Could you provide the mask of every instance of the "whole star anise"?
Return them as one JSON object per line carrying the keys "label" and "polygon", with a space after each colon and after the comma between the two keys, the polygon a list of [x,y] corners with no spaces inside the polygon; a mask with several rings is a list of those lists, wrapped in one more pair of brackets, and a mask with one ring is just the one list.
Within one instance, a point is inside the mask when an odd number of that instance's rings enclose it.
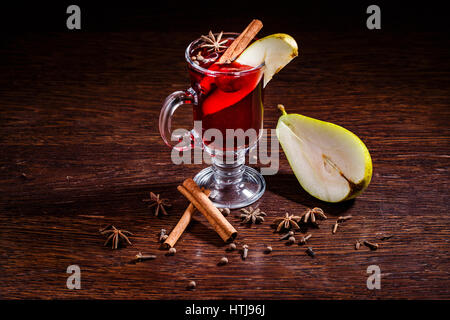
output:
{"label": "whole star anise", "polygon": [[126,234],[130,235],[134,235],[130,232],[125,230],[120,230],[115,227],[116,226],[110,225],[100,230],[100,233],[104,235],[109,235],[104,244],[106,246],[111,240],[112,244],[112,249],[117,249],[120,241],[125,240],[129,245],[133,245],[132,244]]}
{"label": "whole star anise", "polygon": [[243,219],[242,223],[251,223],[255,224],[256,223],[260,223],[264,221],[264,216],[266,216],[266,213],[262,212],[259,208],[254,208],[250,206],[248,209],[241,209],[242,213],[243,211],[244,213],[240,215],[240,218]]}
{"label": "whole star anise", "polygon": [[274,224],[278,224],[276,231],[277,232],[284,228],[284,229],[288,230],[292,228],[299,229],[301,228],[298,225],[298,221],[301,220],[299,216],[290,215],[286,212],[285,217],[281,217],[277,218],[273,221]]}
{"label": "whole star anise", "polygon": [[318,226],[317,219],[327,219],[327,217],[324,213],[324,211],[320,208],[316,207],[312,209],[307,209],[303,215],[302,214],[300,222],[307,223],[309,220],[313,225]]}
{"label": "whole star anise", "polygon": [[164,215],[168,215],[166,210],[165,207],[169,207],[172,205],[167,202],[169,200],[160,198],[160,194],[156,195],[152,192],[150,192],[150,199],[143,199],[143,201],[148,202],[153,202],[147,207],[151,208],[155,206],[156,206],[155,212],[155,216],[158,216],[161,209],[161,211]]}
{"label": "whole star anise", "polygon": [[222,35],[223,35],[223,31],[218,35],[217,40],[212,32],[213,31],[209,31],[208,37],[203,35],[200,37],[206,42],[199,47],[202,47],[209,48],[208,51],[209,52],[211,51],[220,52],[221,50],[226,48],[227,47],[223,45],[229,40],[225,40],[221,41]]}

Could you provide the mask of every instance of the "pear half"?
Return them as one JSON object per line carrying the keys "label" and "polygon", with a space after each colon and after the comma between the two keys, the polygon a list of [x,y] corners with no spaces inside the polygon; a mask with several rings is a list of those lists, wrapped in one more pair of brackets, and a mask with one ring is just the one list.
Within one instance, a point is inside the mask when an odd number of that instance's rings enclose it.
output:
{"label": "pear half", "polygon": [[264,88],[268,82],[272,79],[273,75],[277,73],[293,59],[298,56],[298,46],[294,38],[287,34],[278,33],[267,36],[256,41],[243,51],[236,60],[238,63],[254,67],[260,66],[263,62],[265,63],[264,78]]}
{"label": "pear half", "polygon": [[308,117],[298,114],[287,114],[283,106],[279,104],[279,108],[284,114],[279,118],[276,130],[278,139],[294,173],[302,187],[311,195],[321,200],[329,202],[338,202],[354,198],[363,192],[369,184],[372,176],[372,161],[368,150],[364,144],[355,134],[340,126]]}

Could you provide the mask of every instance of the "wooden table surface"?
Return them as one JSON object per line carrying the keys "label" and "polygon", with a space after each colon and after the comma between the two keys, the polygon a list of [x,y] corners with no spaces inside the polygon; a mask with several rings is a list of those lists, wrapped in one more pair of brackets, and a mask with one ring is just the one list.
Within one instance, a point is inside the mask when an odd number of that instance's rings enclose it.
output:
{"label": "wooden table surface", "polygon": [[[369,189],[355,200],[338,204],[327,204],[313,198],[301,189],[281,150],[279,173],[266,177],[267,190],[258,205],[269,215],[263,224],[249,227],[240,224],[234,214],[228,218],[238,231],[237,243],[250,245],[249,258],[244,262],[237,253],[225,252],[226,246],[202,216],[198,215],[176,246],[177,255],[168,257],[159,247],[157,239],[160,228],[172,229],[188,204],[175,188],[186,178],[193,177],[204,165],[174,165],[158,131],[158,116],[163,99],[172,91],[186,89],[188,81],[183,55],[186,44],[201,33],[190,31],[163,33],[148,31],[122,32],[57,32],[25,33],[3,39],[0,53],[0,299],[100,298],[124,299],[325,299],[450,298],[449,216],[450,122],[449,93],[449,40],[445,33],[385,32],[314,32],[295,30],[282,30],[293,35],[300,43],[300,55],[272,80],[265,91],[265,128],[275,128],[279,114],[275,106],[282,102],[287,110],[342,125],[355,133],[365,142],[373,158],[374,173]],[[329,217],[319,228],[306,230],[313,234],[309,244],[316,253],[315,259],[305,255],[305,247],[285,245],[271,227],[271,221],[286,212],[300,214],[308,207],[322,207]],[[116,250],[103,246],[104,239],[97,230],[109,223],[132,232],[133,245]],[[155,217],[143,201],[151,191],[161,194],[173,203],[169,216]],[[394,234],[376,252],[364,247],[356,251],[353,246],[358,239],[376,239],[379,233]],[[81,290],[66,289],[68,265],[78,265],[81,269]],[[369,290],[366,285],[369,265],[378,265],[382,273],[380,290]],[[158,255],[155,260],[134,264],[128,263],[138,251]],[[336,217],[343,214],[354,216],[332,236],[331,229]],[[189,125],[191,112],[187,106],[180,112],[179,123]],[[185,290],[190,279],[198,282],[196,291]],[[230,264],[218,267],[217,261],[227,255]],[[263,254],[264,244],[273,246],[272,254]]]}

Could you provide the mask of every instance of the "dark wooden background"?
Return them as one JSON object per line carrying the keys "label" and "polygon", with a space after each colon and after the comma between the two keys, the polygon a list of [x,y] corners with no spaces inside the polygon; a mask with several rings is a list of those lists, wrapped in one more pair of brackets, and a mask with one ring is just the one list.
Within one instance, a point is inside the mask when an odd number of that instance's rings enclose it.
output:
{"label": "dark wooden background", "polygon": [[[274,129],[279,115],[275,105],[282,102],[287,110],[339,124],[356,133],[366,144],[372,155],[374,172],[370,187],[357,200],[338,204],[325,204],[311,197],[300,188],[281,150],[279,174],[266,177],[267,190],[259,205],[268,215],[265,224],[245,227],[233,215],[228,218],[239,232],[237,243],[250,245],[249,259],[242,261],[237,253],[226,253],[224,244],[202,216],[198,216],[176,246],[178,254],[168,258],[158,245],[157,234],[161,228],[172,229],[188,203],[175,189],[185,178],[194,176],[204,165],[172,165],[168,149],[159,136],[158,117],[163,98],[173,91],[187,88],[188,79],[183,58],[184,49],[190,41],[209,30],[239,31],[256,15],[244,13],[229,19],[224,15],[207,16],[204,20],[164,20],[171,15],[167,11],[149,18],[129,15],[109,29],[105,15],[90,31],[88,22],[81,32],[64,31],[65,15],[61,17],[62,29],[52,30],[52,20],[40,30],[25,29],[12,34],[3,29],[0,55],[0,299],[98,298],[103,299],[325,299],[450,298],[449,211],[450,130],[449,91],[449,44],[448,33],[417,28],[414,23],[396,29],[396,19],[386,20],[385,29],[371,32],[365,28],[364,8],[357,17],[338,24],[340,18],[320,19],[319,10],[303,12],[304,20],[282,19],[282,14],[276,12],[259,15],[266,24],[260,35],[278,32],[290,33],[299,43],[300,55],[272,80],[265,92],[265,127]],[[322,222],[320,229],[308,229],[312,234],[310,245],[316,253],[314,260],[306,255],[304,247],[285,245],[271,229],[271,221],[286,212],[301,214],[305,207],[321,206],[331,219]],[[133,246],[114,250],[104,246],[98,228],[110,223],[133,232]],[[156,218],[142,201],[150,191],[160,193],[174,204],[167,217]],[[353,250],[356,239],[375,239],[378,233],[394,234],[392,239],[382,242],[379,251]],[[66,289],[67,267],[74,264],[81,267],[81,290]],[[367,268],[377,264],[382,271],[381,290],[367,290]],[[128,263],[138,251],[158,255],[156,260],[135,264]],[[331,228],[336,216],[348,213],[354,217],[332,235]],[[191,113],[187,106],[177,117],[178,125],[189,125]],[[190,279],[198,282],[196,291],[185,290]],[[220,267],[216,264],[222,256],[227,256],[231,263]],[[273,254],[263,254],[264,245],[272,245]],[[145,29],[145,20],[155,24]],[[88,14],[87,22],[96,20]]]}

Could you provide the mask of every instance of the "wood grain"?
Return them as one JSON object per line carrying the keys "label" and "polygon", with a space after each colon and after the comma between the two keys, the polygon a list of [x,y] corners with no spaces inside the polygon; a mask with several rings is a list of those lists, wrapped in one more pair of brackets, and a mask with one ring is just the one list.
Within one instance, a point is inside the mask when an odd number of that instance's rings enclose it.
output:
{"label": "wood grain", "polygon": [[[172,91],[185,89],[189,83],[182,54],[188,42],[199,35],[194,32],[171,32],[169,36],[153,32],[93,33],[26,33],[18,37],[7,37],[0,50],[0,299],[96,298],[101,299],[321,299],[450,298],[449,267],[450,206],[449,189],[450,152],[449,63],[450,46],[447,35],[438,33],[362,33],[303,32],[285,29],[300,43],[300,55],[272,80],[265,92],[265,128],[274,128],[279,115],[276,105],[281,102],[289,112],[297,112],[344,126],[360,136],[370,150],[374,166],[373,180],[365,193],[356,200],[338,204],[324,204],[302,191],[281,151],[279,174],[266,177],[268,189],[258,206],[269,215],[263,224],[249,227],[240,224],[234,213],[228,218],[238,231],[237,245],[249,244],[249,258],[243,262],[237,252],[227,253],[224,244],[201,215],[196,215],[192,224],[176,245],[177,254],[169,257],[158,247],[158,233],[161,228],[172,229],[188,204],[176,190],[177,185],[200,170],[204,165],[172,165],[169,150],[163,143],[158,133],[158,117],[162,101]],[[314,260],[306,255],[304,247],[285,245],[271,229],[271,220],[287,212],[299,214],[307,207],[321,206],[330,218],[322,223],[320,229],[308,229],[312,234],[309,244],[317,254]],[[98,228],[109,223],[133,232],[133,246],[115,250],[103,246],[104,238],[98,234]],[[155,217],[142,200],[151,191],[171,199],[173,205],[167,217]],[[376,251],[366,249],[354,250],[355,240],[374,239],[377,233],[395,234]],[[67,266],[79,264],[82,274],[82,290],[66,289]],[[381,290],[367,290],[368,265],[379,265],[382,272]],[[137,264],[128,263],[138,251],[157,255],[157,259]],[[331,235],[331,229],[336,217],[344,213],[354,216]],[[190,280],[198,282],[196,291],[185,290]],[[228,256],[229,265],[216,266],[222,256]],[[189,125],[190,111],[186,109],[180,113],[187,118],[183,123]],[[269,243],[273,248],[271,255],[262,252]]]}

